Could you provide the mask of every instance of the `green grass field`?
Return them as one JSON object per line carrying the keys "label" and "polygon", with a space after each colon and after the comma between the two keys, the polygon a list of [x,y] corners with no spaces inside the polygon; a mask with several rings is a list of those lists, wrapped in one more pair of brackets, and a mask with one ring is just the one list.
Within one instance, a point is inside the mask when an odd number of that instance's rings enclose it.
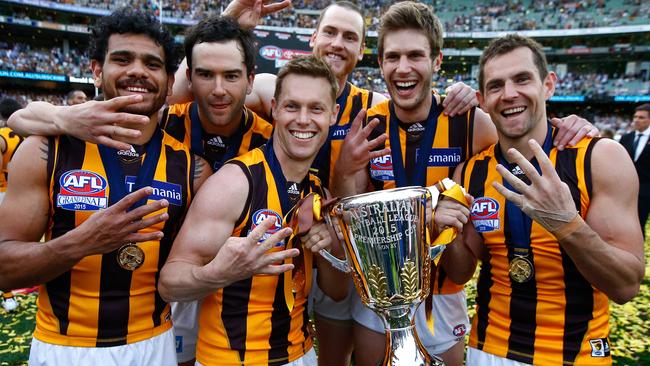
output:
{"label": "green grass field", "polygon": [[[646,276],[641,285],[640,293],[636,298],[624,305],[611,304],[611,332],[610,336],[615,365],[625,366],[650,365],[650,326],[648,326],[650,318],[650,240],[647,240],[645,245],[646,261]],[[37,294],[18,295],[20,306],[18,310],[8,314],[0,306],[0,366],[26,365],[35,319]],[[474,282],[467,285],[470,312],[473,312],[473,300],[475,292]],[[650,234],[650,230],[646,231]]]}

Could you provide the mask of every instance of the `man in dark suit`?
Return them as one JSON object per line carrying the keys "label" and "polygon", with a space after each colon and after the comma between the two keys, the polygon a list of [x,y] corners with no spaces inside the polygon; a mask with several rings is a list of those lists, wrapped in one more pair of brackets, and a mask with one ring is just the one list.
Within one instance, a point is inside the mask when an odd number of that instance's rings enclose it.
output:
{"label": "man in dark suit", "polygon": [[639,179],[640,184],[638,205],[639,215],[641,226],[645,237],[645,225],[650,209],[650,111],[650,104],[647,103],[636,107],[633,122],[634,131],[622,136],[620,142],[627,150],[634,162]]}

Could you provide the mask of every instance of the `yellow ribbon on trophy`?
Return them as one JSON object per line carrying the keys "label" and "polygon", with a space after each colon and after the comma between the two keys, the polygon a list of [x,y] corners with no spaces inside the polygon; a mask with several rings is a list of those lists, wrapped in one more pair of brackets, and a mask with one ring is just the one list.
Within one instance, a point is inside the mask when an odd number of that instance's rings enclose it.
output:
{"label": "yellow ribbon on trophy", "polygon": [[[302,198],[285,216],[283,220],[283,226],[287,226],[291,227],[293,231],[287,242],[286,249],[292,248],[295,240],[300,240],[300,236],[307,234],[315,222],[319,222],[323,220],[321,212],[321,195],[312,192]],[[306,298],[311,288],[312,278],[313,253],[309,250],[304,250],[304,248],[300,248],[302,259],[302,268],[300,268],[300,263],[291,270],[287,271],[283,274],[284,278],[284,290],[285,300],[289,311],[293,310],[296,294],[301,290]],[[293,258],[287,258],[283,263],[293,264]]]}
{"label": "yellow ribbon on trophy", "polygon": [[[469,208],[469,204],[465,197],[465,191],[463,187],[448,178],[446,178],[436,183],[434,187],[439,191],[440,195],[453,199],[465,206]],[[456,237],[458,232],[456,228],[448,228],[441,231],[431,244],[433,246],[442,245],[446,245],[452,242]],[[433,211],[432,220],[435,213],[435,208]]]}

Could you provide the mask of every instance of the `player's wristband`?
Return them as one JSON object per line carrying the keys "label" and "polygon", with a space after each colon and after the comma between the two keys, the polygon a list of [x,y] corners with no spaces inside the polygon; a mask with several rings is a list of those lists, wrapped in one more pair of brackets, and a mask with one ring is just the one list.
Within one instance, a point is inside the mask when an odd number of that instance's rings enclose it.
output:
{"label": "player's wristband", "polygon": [[559,242],[564,239],[579,229],[584,223],[584,221],[580,215],[577,212],[573,219],[553,233]]}

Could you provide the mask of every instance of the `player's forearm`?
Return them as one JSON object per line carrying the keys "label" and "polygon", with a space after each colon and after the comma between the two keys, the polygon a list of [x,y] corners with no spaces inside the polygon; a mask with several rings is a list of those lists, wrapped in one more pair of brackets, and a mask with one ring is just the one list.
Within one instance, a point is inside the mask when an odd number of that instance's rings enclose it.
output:
{"label": "player's forearm", "polygon": [[7,241],[0,243],[0,260],[2,264],[0,268],[0,289],[5,290],[34,286],[50,281],[70,269],[83,258],[78,251],[72,249],[75,245],[69,236],[64,236],[44,243],[38,242],[29,242]]}
{"label": "player's forearm", "polygon": [[319,288],[329,297],[336,301],[341,301],[347,296],[349,275],[336,269],[326,260],[319,255],[314,255],[318,271],[318,275],[317,279]]}
{"label": "player's forearm", "polygon": [[458,235],[452,243],[448,244],[444,251],[438,264],[442,266],[450,279],[455,283],[462,285],[469,281],[472,277],[476,269],[477,263],[477,259],[470,249],[465,244],[462,239],[462,235]]}
{"label": "player's forearm", "polygon": [[221,279],[214,280],[214,279],[207,280],[201,271],[202,267],[195,264],[179,261],[168,262],[168,261],[162,269],[158,289],[163,299],[169,302],[173,301],[184,302],[200,299],[215,291],[228,285],[232,282]]}
{"label": "player's forearm", "polygon": [[23,109],[17,111],[8,119],[7,123],[14,131],[23,136],[35,135],[48,136],[59,135],[63,133],[61,129],[54,122],[56,113],[59,108],[64,108],[66,107],[56,106],[46,102],[31,102]]}
{"label": "player's forearm", "polygon": [[642,258],[638,258],[629,252],[618,248],[605,242],[599,235],[580,219],[581,225],[569,235],[560,240],[560,244],[573,261],[577,268],[587,281],[607,295],[613,301],[620,304],[627,302],[637,294],[645,271],[645,266]]}

